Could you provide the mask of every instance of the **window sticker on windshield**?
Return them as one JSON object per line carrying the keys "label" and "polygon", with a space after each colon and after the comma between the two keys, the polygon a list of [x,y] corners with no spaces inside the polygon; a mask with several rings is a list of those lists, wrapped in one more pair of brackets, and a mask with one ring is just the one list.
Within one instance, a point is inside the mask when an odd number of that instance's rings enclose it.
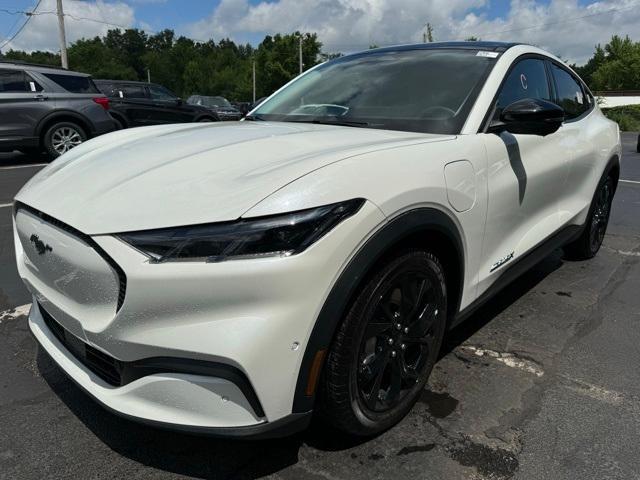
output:
{"label": "window sticker on windshield", "polygon": [[578,103],[582,105],[584,102],[584,97],[582,93],[583,92],[576,92],[576,97],[577,103]]}
{"label": "window sticker on windshield", "polygon": [[36,87],[35,82],[31,81],[29,81],[30,88],[31,92],[36,92]]}
{"label": "window sticker on windshield", "polygon": [[527,77],[523,74],[521,74],[520,77],[520,81],[523,89],[526,90],[528,89],[528,84]]}
{"label": "window sticker on windshield", "polygon": [[496,58],[500,55],[499,54],[498,52],[486,51],[478,51],[476,55],[477,56],[485,57],[490,58]]}

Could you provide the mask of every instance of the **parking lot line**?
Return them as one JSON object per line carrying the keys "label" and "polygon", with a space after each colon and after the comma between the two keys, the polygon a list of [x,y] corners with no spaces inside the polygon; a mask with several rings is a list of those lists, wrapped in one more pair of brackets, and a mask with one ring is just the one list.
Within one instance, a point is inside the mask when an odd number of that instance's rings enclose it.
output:
{"label": "parking lot line", "polygon": [[619,180],[619,182],[625,183],[636,184],[640,184],[640,181],[626,180],[622,179],[624,180]]}
{"label": "parking lot line", "polygon": [[3,166],[5,167],[0,166],[0,170],[10,170],[14,169],[31,168],[40,167],[48,165],[48,163],[37,163],[35,164],[19,165]]}

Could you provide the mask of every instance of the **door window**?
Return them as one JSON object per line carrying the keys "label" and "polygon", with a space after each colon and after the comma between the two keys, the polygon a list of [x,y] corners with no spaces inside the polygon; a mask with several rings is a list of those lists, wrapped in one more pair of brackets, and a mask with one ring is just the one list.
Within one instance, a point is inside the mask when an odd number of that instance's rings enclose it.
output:
{"label": "door window", "polygon": [[515,65],[506,78],[499,95],[497,103],[496,114],[497,118],[504,108],[513,102],[527,98],[535,98],[550,101],[551,98],[544,60],[529,58],[520,61]]}
{"label": "door window", "polygon": [[41,92],[43,91],[43,87],[35,80],[28,74],[25,73],[25,79],[27,87],[27,89],[31,92]]}
{"label": "door window", "polygon": [[175,100],[177,97],[170,92],[165,88],[158,85],[149,85],[149,91],[152,99],[164,101]]}
{"label": "door window", "polygon": [[31,91],[26,81],[25,72],[14,70],[0,70],[0,93],[6,93],[10,92],[23,93]]}
{"label": "door window", "polygon": [[564,109],[566,118],[570,119],[578,117],[590,109],[590,98],[588,98],[579,82],[567,71],[552,63],[552,72],[556,83],[558,102],[556,103]]}
{"label": "door window", "polygon": [[146,99],[147,97],[143,86],[137,85],[132,85],[120,84],[117,89],[121,98],[142,99]]}
{"label": "door window", "polygon": [[100,93],[91,78],[85,76],[61,74],[43,73],[44,77],[45,76],[69,92],[74,93],[82,93],[87,94]]}

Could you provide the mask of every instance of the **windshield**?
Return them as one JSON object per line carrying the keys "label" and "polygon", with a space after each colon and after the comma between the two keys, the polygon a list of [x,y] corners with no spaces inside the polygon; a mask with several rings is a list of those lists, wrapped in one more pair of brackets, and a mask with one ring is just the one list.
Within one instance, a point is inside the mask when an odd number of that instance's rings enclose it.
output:
{"label": "windshield", "polygon": [[251,117],[262,120],[342,124],[356,126],[430,133],[459,133],[486,77],[495,62],[494,52],[482,52],[472,49],[418,49],[414,50],[385,50],[346,57],[326,63],[300,77],[253,112]]}

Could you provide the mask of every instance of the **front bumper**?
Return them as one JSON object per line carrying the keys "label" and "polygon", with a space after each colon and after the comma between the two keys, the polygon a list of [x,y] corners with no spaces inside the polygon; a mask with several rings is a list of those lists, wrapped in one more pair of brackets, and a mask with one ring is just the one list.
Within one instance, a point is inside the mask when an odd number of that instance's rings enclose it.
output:
{"label": "front bumper", "polygon": [[[93,264],[93,281],[102,284],[101,293],[87,305],[86,299],[93,294],[79,275],[84,265],[73,265],[81,245],[72,248],[80,233],[56,243],[56,230],[47,222],[29,217],[27,231],[15,234],[19,273],[35,298],[29,323],[37,340],[70,377],[104,406],[122,415],[155,425],[214,434],[242,436],[266,436],[284,434],[305,426],[308,421],[308,413],[292,415],[298,373],[314,323],[333,284],[355,251],[385,219],[374,204],[366,203],[356,216],[347,219],[305,252],[291,257],[228,261],[220,263],[178,262],[151,265],[146,257],[115,237],[104,235],[85,238],[84,243],[91,242],[126,273],[126,291],[122,305],[117,308],[116,275],[89,250],[82,254]],[[146,370],[142,376],[131,375],[120,385],[107,382],[61,342],[45,321],[42,312],[46,312],[79,341],[122,364],[145,365],[151,359],[171,359],[211,365],[224,365],[242,373],[255,396],[260,410],[239,383],[218,377],[210,370],[191,370],[163,366],[158,370]],[[41,256],[23,250],[30,247],[29,236],[33,230],[54,250]],[[58,279],[55,269],[35,268],[31,263],[61,255],[53,264],[69,266]],[[37,278],[46,271],[50,277]]]}

